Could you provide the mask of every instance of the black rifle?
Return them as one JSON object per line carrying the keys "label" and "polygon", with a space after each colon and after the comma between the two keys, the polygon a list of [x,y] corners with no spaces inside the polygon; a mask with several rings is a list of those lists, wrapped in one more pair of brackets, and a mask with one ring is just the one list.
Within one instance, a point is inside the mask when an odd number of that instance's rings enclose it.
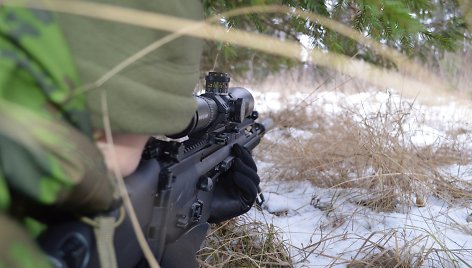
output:
{"label": "black rifle", "polygon": [[[209,228],[208,222],[213,194],[213,187],[224,173],[231,168],[233,158],[230,150],[236,143],[250,150],[258,145],[262,137],[272,125],[272,120],[267,119],[257,123],[258,113],[254,110],[254,98],[248,90],[239,87],[228,88],[229,78],[227,74],[219,73],[210,73],[206,78],[206,93],[196,96],[197,110],[189,126],[182,132],[171,137],[175,138],[188,137],[185,141],[165,141],[152,138],[148,141],[140,164],[135,173],[125,178],[125,183],[142,229],[155,256],[163,267],[197,267],[196,253],[200,248]],[[97,253],[95,249],[94,237],[90,227],[77,221],[54,224],[38,239],[41,245],[58,267],[99,267]],[[115,231],[114,243],[119,267],[133,267],[146,266],[139,246],[132,229],[131,223],[128,218]],[[259,190],[258,204],[263,203],[263,197]]]}

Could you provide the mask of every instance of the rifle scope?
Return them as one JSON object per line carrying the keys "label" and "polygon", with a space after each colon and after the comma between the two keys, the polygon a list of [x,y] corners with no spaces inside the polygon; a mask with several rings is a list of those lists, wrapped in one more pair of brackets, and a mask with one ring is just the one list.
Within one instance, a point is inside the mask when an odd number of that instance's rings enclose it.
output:
{"label": "rifle scope", "polygon": [[177,134],[168,136],[172,138],[180,138],[186,136],[191,137],[195,135],[199,135],[203,132],[210,132],[218,129],[222,126],[227,125],[227,122],[242,123],[246,117],[255,120],[258,116],[257,112],[253,111],[254,107],[254,99],[252,95],[247,89],[240,87],[229,88],[230,77],[227,73],[210,72],[205,78],[206,82],[205,93],[195,96],[197,104],[197,109],[191,121],[185,130]]}

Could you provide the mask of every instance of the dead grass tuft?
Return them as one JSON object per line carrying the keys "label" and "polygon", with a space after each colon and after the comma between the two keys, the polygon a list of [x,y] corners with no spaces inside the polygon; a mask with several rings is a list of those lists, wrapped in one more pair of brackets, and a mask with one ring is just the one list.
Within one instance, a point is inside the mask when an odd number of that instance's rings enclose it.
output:
{"label": "dead grass tuft", "polygon": [[[458,141],[457,136],[468,132],[462,128],[451,129],[443,136],[438,136],[434,142],[421,146],[413,141],[414,132],[423,131],[414,128],[424,120],[417,116],[414,102],[403,100],[395,100],[392,95],[376,110],[370,112],[368,107],[362,107],[361,111],[346,106],[338,113],[327,113],[313,103],[284,110],[271,114],[280,128],[271,140],[266,139],[260,149],[265,154],[257,155],[264,161],[274,163],[274,168],[269,169],[268,178],[279,180],[311,180],[317,187],[353,188],[353,202],[380,211],[389,211],[412,206],[415,202],[419,206],[424,205],[424,199],[432,193],[444,200],[472,199],[472,183],[460,179],[460,175],[446,175],[440,170],[445,166],[454,164],[463,165],[471,162],[471,154],[466,150],[465,141]],[[470,141],[470,134],[466,139]]]}
{"label": "dead grass tuft", "polygon": [[279,236],[279,230],[272,225],[258,222],[249,221],[241,217],[239,220],[235,219],[213,226],[212,232],[208,236],[204,243],[203,247],[200,251],[198,257],[201,267],[292,267],[292,265],[289,252],[285,243]]}
{"label": "dead grass tuft", "polygon": [[422,235],[412,239],[406,240],[402,232],[391,230],[390,232],[384,233],[372,233],[368,238],[360,238],[364,241],[362,245],[357,251],[352,260],[348,263],[347,268],[402,268],[425,267],[450,267],[454,263],[458,264],[452,257],[440,250],[432,248],[427,248],[421,245],[432,238],[428,235]]}
{"label": "dead grass tuft", "polygon": [[396,255],[394,251],[389,250],[385,250],[380,252],[366,258],[366,259],[359,261],[353,261],[347,265],[347,268],[362,268],[366,267],[375,268],[408,268],[412,267],[410,263],[406,260],[402,260],[398,255]]}

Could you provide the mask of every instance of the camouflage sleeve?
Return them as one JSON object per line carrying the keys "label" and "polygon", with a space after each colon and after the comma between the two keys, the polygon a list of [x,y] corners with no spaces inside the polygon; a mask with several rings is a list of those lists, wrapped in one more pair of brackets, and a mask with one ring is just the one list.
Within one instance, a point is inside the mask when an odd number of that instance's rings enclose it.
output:
{"label": "camouflage sleeve", "polygon": [[108,209],[113,199],[113,188],[107,174],[103,160],[99,151],[86,137],[76,130],[61,123],[39,117],[30,111],[14,104],[0,101],[0,125],[9,127],[0,127],[0,167],[9,186],[13,189],[30,199],[45,205],[55,205],[69,210],[90,212]]}
{"label": "camouflage sleeve", "polygon": [[[0,268],[50,268],[51,266],[47,258],[41,252],[38,247],[30,237],[27,232],[7,216],[0,212],[0,241],[3,241],[0,244]],[[9,243],[5,243],[5,241],[9,241]]]}
{"label": "camouflage sleeve", "polygon": [[[62,209],[78,212],[93,212],[107,210],[114,200],[114,188],[101,155],[90,137],[90,125],[85,107],[85,96],[75,94],[74,90],[78,82],[73,63],[66,45],[52,13],[25,8],[3,7],[0,0],[0,227],[0,268],[42,268],[50,267],[48,260],[40,251],[32,239],[33,235],[32,230],[26,226],[27,212],[20,213],[30,205],[56,206]],[[11,215],[15,213],[15,221]]]}
{"label": "camouflage sleeve", "polygon": [[65,209],[69,209],[93,212],[107,209],[112,205],[114,189],[106,170],[102,156],[89,136],[83,134],[90,133],[90,124],[87,119],[84,96],[74,94],[74,88],[79,84],[72,60],[60,30],[54,22],[54,16],[49,13],[32,9],[4,7],[0,4],[0,170],[4,176],[9,188],[22,196],[39,204],[60,206]]}
{"label": "camouflage sleeve", "polygon": [[3,211],[7,209],[10,203],[10,198],[7,185],[3,174],[1,168],[0,171],[0,211]]}

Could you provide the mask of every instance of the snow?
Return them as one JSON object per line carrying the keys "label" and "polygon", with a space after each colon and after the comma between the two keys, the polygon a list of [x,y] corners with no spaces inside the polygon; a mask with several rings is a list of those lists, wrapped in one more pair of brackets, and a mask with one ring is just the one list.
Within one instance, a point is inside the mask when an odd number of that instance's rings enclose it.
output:
{"label": "snow", "polygon": [[[281,230],[282,237],[291,247],[291,255],[296,267],[345,267],[347,261],[352,259],[364,242],[363,238],[378,242],[386,248],[396,248],[398,244],[402,245],[411,241],[420,240],[417,246],[413,247],[411,251],[420,250],[423,246],[439,249],[444,246],[451,250],[469,250],[462,258],[472,264],[472,224],[466,222],[466,217],[471,211],[466,208],[453,206],[437,200],[428,200],[428,205],[421,208],[414,207],[407,213],[377,213],[349,202],[348,196],[343,196],[333,200],[336,191],[313,187],[307,182],[293,182],[289,183],[275,182],[270,182],[263,185],[264,193],[266,200],[262,212],[254,208],[249,214],[252,219],[274,225]],[[316,206],[312,200],[314,196],[319,196],[321,205]],[[395,234],[395,239],[386,241],[390,234]],[[461,228],[467,229],[468,233]]]}
{"label": "snow", "polygon": [[[275,181],[270,179],[267,171],[271,169],[272,164],[259,162],[258,166],[262,181],[261,185],[266,201],[261,209],[254,208],[247,214],[251,219],[271,224],[280,230],[280,234],[289,246],[291,256],[295,267],[345,267],[351,259],[360,259],[367,254],[377,252],[382,248],[394,250],[408,244],[409,254],[424,253],[428,249],[434,249],[428,256],[429,261],[425,262],[422,267],[470,267],[472,263],[472,223],[467,222],[467,217],[472,211],[470,207],[471,203],[451,204],[428,195],[422,208],[414,205],[407,211],[376,212],[355,202],[355,196],[363,190],[331,188],[327,189],[317,188],[307,181]],[[257,109],[263,112],[277,111],[294,105],[316,103],[316,108],[331,114],[341,113],[346,107],[362,116],[385,110],[392,106],[415,114],[415,120],[405,122],[407,137],[414,146],[432,146],[452,135],[446,131],[452,128],[462,130],[453,136],[459,141],[470,141],[470,108],[451,101],[436,105],[423,105],[414,100],[409,100],[394,92],[366,92],[351,94],[336,92],[319,92],[315,95],[299,93],[285,97],[277,92],[254,92]],[[457,176],[464,180],[472,181],[472,166],[464,166],[459,163],[444,167],[443,173],[453,176]],[[314,134],[309,131],[292,128],[289,132],[293,138],[302,139]],[[267,139],[275,141],[283,134],[276,129],[267,135]]]}

